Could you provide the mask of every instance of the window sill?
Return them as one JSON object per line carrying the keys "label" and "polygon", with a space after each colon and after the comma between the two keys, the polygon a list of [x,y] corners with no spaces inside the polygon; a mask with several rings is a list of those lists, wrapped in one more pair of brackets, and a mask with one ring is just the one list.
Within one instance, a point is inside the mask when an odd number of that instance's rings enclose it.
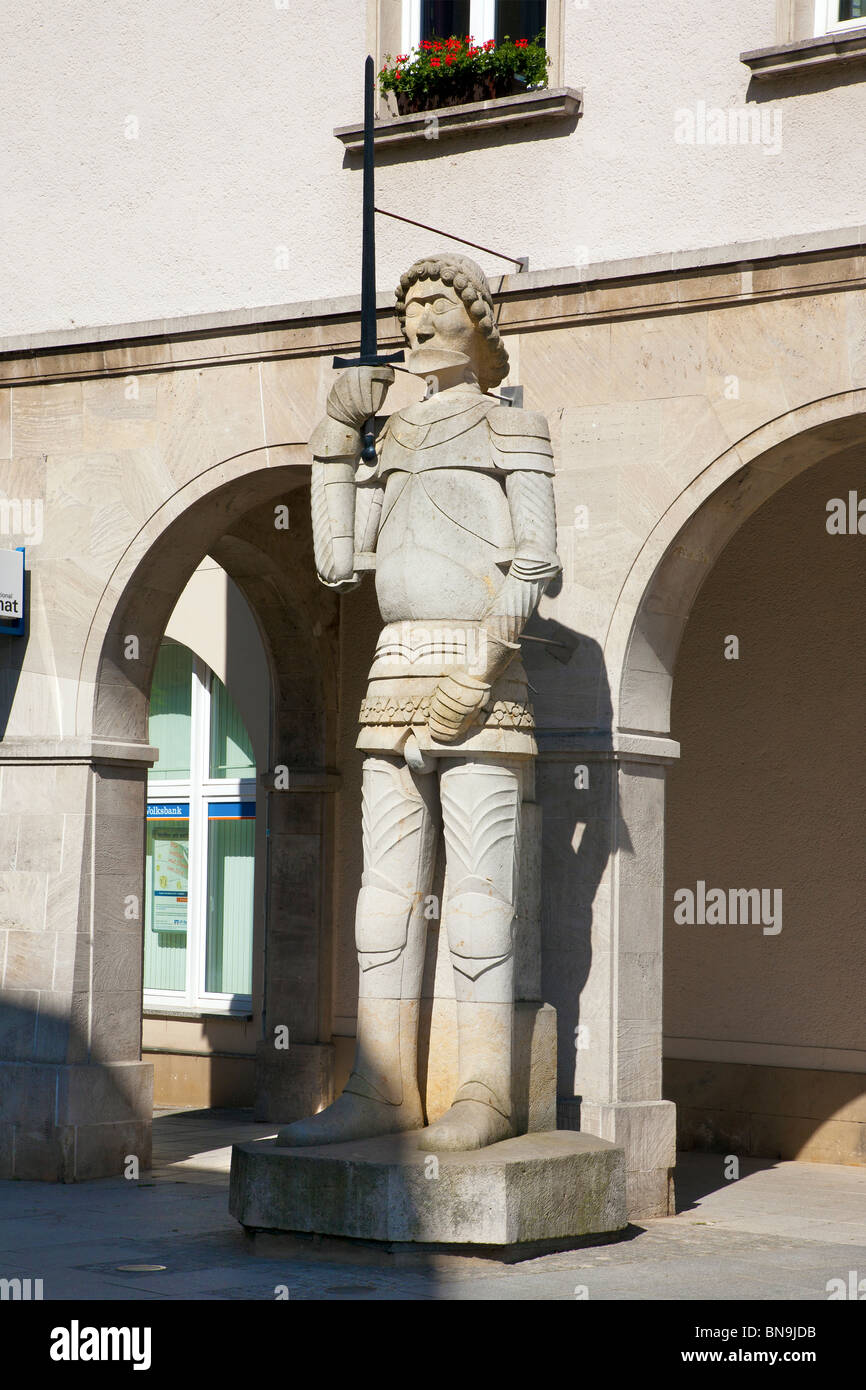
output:
{"label": "window sill", "polygon": [[149,1007],[145,1006],[142,1011],[142,1017],[146,1019],[159,1019],[170,1018],[194,1020],[209,1018],[227,1019],[243,1021],[251,1021],[254,1016],[252,1012],[244,1011],[220,1011],[209,1009],[192,1007],[188,1008],[180,1007]]}
{"label": "window sill", "polygon": [[[545,88],[540,90],[480,102],[385,118],[374,122],[374,141],[377,146],[390,147],[423,142],[429,144],[431,139],[431,117],[436,117],[436,138],[495,131],[537,122],[550,122],[576,118],[582,113],[582,91],[569,88]],[[334,134],[344,145],[348,154],[360,154],[363,149],[364,124],[354,124],[334,129]]]}
{"label": "window sill", "polygon": [[785,44],[742,53],[739,60],[751,69],[752,78],[757,81],[793,75],[818,72],[855,62],[866,62],[866,26],[853,33],[838,32]]}

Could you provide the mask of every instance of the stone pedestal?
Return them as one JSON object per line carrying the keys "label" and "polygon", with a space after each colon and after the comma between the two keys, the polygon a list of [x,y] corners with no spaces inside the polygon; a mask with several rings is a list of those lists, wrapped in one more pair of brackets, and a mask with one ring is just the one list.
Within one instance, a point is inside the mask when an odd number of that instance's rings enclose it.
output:
{"label": "stone pedestal", "polygon": [[459,1153],[425,1154],[423,1131],[357,1142],[296,1149],[280,1148],[271,1140],[233,1146],[229,1211],[249,1231],[303,1232],[404,1245],[420,1243],[449,1247],[502,1247],[543,1242],[561,1242],[620,1231],[627,1225],[624,1151],[592,1135],[557,1130],[520,1136],[479,1150]]}
{"label": "stone pedestal", "polygon": [[608,1141],[622,1146],[627,1156],[627,1207],[629,1218],[663,1217],[675,1214],[674,1172],[676,1160],[676,1106],[670,1101],[622,1102],[609,1104],[583,1100],[581,1107],[581,1125],[583,1131],[602,1136]]}

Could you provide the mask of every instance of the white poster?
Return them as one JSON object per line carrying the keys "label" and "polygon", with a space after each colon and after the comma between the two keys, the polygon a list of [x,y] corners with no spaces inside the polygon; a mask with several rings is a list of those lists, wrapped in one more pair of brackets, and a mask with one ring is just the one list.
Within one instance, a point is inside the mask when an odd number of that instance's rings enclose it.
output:
{"label": "white poster", "polygon": [[155,931],[187,931],[188,892],[188,839],[179,837],[177,831],[153,829],[153,903],[152,926]]}

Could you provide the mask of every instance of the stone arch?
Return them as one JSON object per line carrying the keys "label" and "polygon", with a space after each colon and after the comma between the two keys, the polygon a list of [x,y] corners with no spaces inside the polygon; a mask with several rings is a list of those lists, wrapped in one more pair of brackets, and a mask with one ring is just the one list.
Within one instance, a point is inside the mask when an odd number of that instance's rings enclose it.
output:
{"label": "stone arch", "polygon": [[[309,528],[302,524],[277,532],[272,511],[267,525],[264,511],[287,498],[291,516],[305,517],[304,487],[308,472],[294,463],[268,466],[268,449],[259,449],[234,456],[197,475],[162,504],[125,549],[103,591],[92,622],[81,661],[75,732],[98,743],[146,744],[147,697],[159,642],[177,597],[201,559],[220,545],[226,568],[250,600],[271,658],[285,645],[288,614],[294,614],[293,642],[305,648],[296,665],[302,679],[329,681],[331,706],[337,673],[329,660],[322,611],[323,593],[312,570]],[[265,630],[258,609],[269,590],[261,582],[266,575],[272,596],[282,593],[289,603],[280,620],[273,602],[265,605],[275,625],[272,641]],[[127,637],[136,637],[139,657],[130,656]],[[259,569],[249,561],[250,546],[259,550]],[[239,527],[233,548],[224,540]]]}
{"label": "stone arch", "polygon": [[697,593],[722,549],[741,525],[758,507],[799,473],[844,448],[866,440],[866,390],[846,392],[794,409],[757,429],[719,456],[692,481],[657,523],[638,554],[621,591],[606,635],[605,656],[613,698],[614,728],[629,734],[667,736],[673,674],[682,634]]}

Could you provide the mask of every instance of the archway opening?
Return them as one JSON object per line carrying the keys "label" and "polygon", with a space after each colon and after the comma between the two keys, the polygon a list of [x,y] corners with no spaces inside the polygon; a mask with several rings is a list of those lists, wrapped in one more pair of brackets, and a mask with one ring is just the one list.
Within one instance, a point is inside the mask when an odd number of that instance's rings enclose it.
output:
{"label": "archway opening", "polygon": [[[862,447],[858,444],[812,466],[777,491],[736,530],[709,573],[689,614],[674,671],[670,733],[681,743],[681,759],[669,772],[667,799],[664,1007],[665,1096],[677,1103],[679,1146],[747,1156],[846,1163],[866,1162],[866,1011],[863,1007],[866,948],[861,919],[866,867],[859,841],[866,813],[862,720],[866,662],[861,619],[866,537],[858,531],[857,490],[862,484]],[[836,515],[844,516],[844,532],[832,530]]]}
{"label": "archway opening", "polygon": [[[286,467],[259,468],[225,482],[223,465],[214,471],[213,486],[181,509],[173,498],[164,520],[125,557],[98,616],[104,623],[97,662],[85,653],[94,668],[92,725],[95,745],[112,751],[112,793],[128,813],[122,885],[118,884],[118,855],[108,847],[117,821],[96,817],[95,898],[103,914],[116,908],[121,885],[144,904],[138,935],[125,935],[125,972],[139,981],[120,1001],[101,991],[93,1007],[133,1009],[145,1059],[156,1063],[157,1102],[195,1106],[253,1104],[265,1119],[327,1104],[332,1086],[330,930],[326,848],[330,834],[328,747],[337,737],[325,710],[334,711],[339,635],[337,602],[315,581],[304,470]],[[173,869],[161,905],[155,899],[155,882]],[[222,582],[222,599],[207,591],[207,571]],[[277,1052],[276,1035],[290,1039],[290,1047]]]}

